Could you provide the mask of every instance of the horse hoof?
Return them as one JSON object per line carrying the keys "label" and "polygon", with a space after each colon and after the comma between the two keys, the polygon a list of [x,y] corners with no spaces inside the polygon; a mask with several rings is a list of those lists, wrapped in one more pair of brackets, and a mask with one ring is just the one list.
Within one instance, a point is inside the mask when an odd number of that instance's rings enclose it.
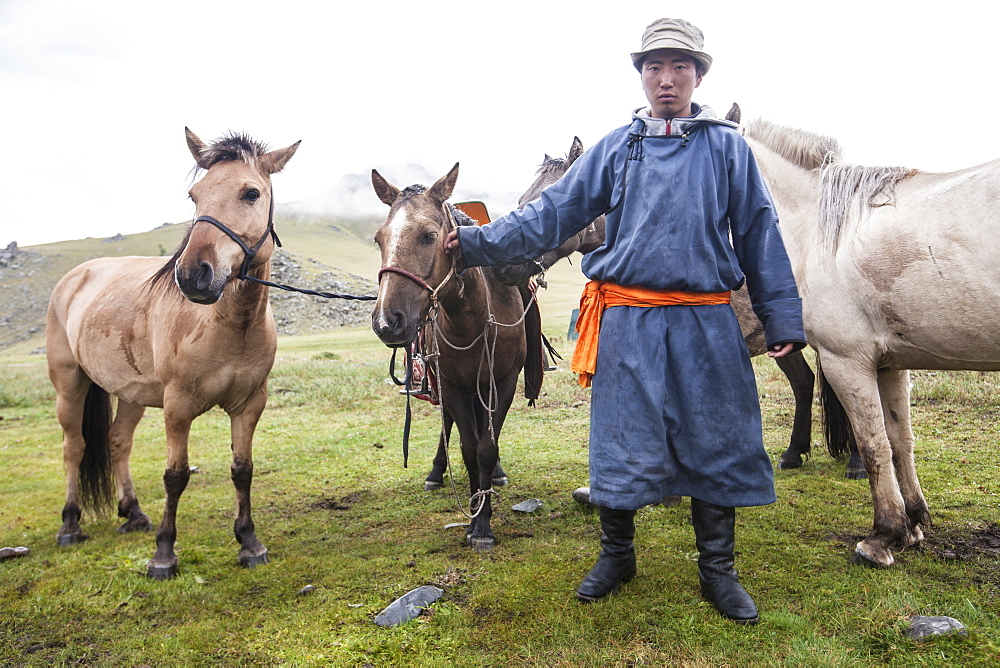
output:
{"label": "horse hoof", "polygon": [[885,557],[881,560],[873,553],[874,551],[866,549],[862,547],[863,543],[858,543],[854,552],[848,561],[852,564],[871,568],[882,569],[889,568],[894,562],[893,557],[887,551],[878,550],[885,553]]}
{"label": "horse hoof", "polygon": [[143,532],[152,531],[154,527],[151,521],[147,516],[143,516],[143,517],[130,520],[120,526],[117,530],[118,533]]}
{"label": "horse hoof", "polygon": [[249,554],[245,555],[241,554],[238,558],[240,563],[244,568],[251,569],[257,566],[269,563],[266,550],[261,553],[256,555],[251,555]]}
{"label": "horse hoof", "polygon": [[493,487],[503,487],[508,485],[509,481],[508,476],[503,476],[501,477],[496,477],[492,478],[492,483]]}
{"label": "horse hoof", "polygon": [[779,461],[779,469],[794,469],[801,468],[803,464],[801,457],[791,457],[787,458],[784,456],[782,456]]}
{"label": "horse hoof", "polygon": [[868,478],[867,472],[864,468],[858,469],[854,469],[848,468],[846,471],[845,476],[847,479],[854,480],[863,480]]}
{"label": "horse hoof", "polygon": [[429,480],[425,480],[424,487],[424,491],[434,491],[439,489],[443,487],[443,482],[432,481],[428,479]]}
{"label": "horse hoof", "polygon": [[147,566],[146,576],[150,579],[161,581],[171,579],[177,576],[178,571],[176,563],[165,565],[155,565],[150,562]]}
{"label": "horse hoof", "polygon": [[470,537],[469,542],[474,552],[492,552],[496,544],[495,538],[475,537]]}
{"label": "horse hoof", "polygon": [[90,537],[81,533],[77,534],[65,534],[57,536],[57,544],[60,546],[67,546],[84,542]]}

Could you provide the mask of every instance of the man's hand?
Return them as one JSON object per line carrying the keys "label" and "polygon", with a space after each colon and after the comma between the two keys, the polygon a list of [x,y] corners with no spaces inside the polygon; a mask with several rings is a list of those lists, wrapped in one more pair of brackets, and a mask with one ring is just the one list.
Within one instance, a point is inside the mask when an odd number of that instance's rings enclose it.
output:
{"label": "man's hand", "polygon": [[774,358],[783,357],[792,352],[794,345],[793,343],[786,343],[773,346],[766,352],[767,356]]}
{"label": "man's hand", "polygon": [[443,243],[443,247],[445,254],[451,254],[452,250],[457,250],[459,247],[458,234],[457,229],[454,229],[446,236]]}

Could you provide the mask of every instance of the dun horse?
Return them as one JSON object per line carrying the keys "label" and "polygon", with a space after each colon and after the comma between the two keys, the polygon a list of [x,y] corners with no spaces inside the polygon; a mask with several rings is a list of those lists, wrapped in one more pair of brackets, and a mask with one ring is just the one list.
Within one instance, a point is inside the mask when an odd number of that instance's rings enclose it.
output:
{"label": "dun horse", "polygon": [[[151,520],[140,508],[132,480],[129,462],[135,429],[147,406],[163,407],[167,441],[167,466],[163,477],[167,503],[156,536],[157,549],[146,569],[150,578],[163,579],[176,575],[178,559],[174,551],[178,502],[189,480],[188,443],[191,420],[217,405],[230,415],[233,459],[231,473],[236,493],[235,535],[240,544],[238,559],[247,568],[267,562],[267,549],[257,538],[251,514],[252,436],[267,401],[267,379],[276,351],[276,332],[266,287],[238,279],[243,275],[268,280],[274,239],[271,175],[282,170],[299,145],[269,152],[264,146],[244,136],[230,135],[207,145],[186,128],[187,145],[204,175],[188,193],[196,205],[196,218],[177,252],[167,261],[154,257],[99,258],[78,266],[61,279],[53,291],[48,311],[46,342],[49,374],[57,392],[56,412],[64,433],[63,452],[68,487],[57,542],[63,546],[87,539],[80,526],[82,508],[89,506],[100,512],[113,504],[116,486],[118,514],[126,520],[119,532],[152,530]],[[119,398],[113,423],[110,395]]]}
{"label": "dun horse", "polygon": [[443,419],[443,436],[449,434],[453,423],[459,430],[462,455],[470,480],[472,518],[466,538],[475,551],[490,551],[496,542],[491,528],[493,477],[498,461],[498,438],[515,393],[518,377],[525,360],[524,306],[519,290],[496,282],[491,269],[472,268],[460,276],[456,274],[451,258],[443,253],[443,238],[457,224],[474,224],[448,203],[458,176],[458,165],[428,189],[417,185],[400,190],[387,182],[375,169],[372,173],[373,186],[379,198],[390,207],[389,215],[375,236],[382,257],[378,296],[373,313],[373,331],[389,347],[411,346],[419,335],[431,345],[431,367],[437,380]]}
{"label": "dun horse", "polygon": [[[795,410],[789,446],[780,458],[780,467],[787,469],[801,467],[803,459],[811,450],[811,409],[815,376],[800,351],[775,360],[790,384],[795,400]],[[505,284],[522,286],[528,279],[575,252],[586,254],[600,247],[604,241],[604,216],[594,220],[591,225],[569,239],[556,249],[544,254],[533,262],[497,267],[497,275]],[[744,287],[732,294],[731,306],[735,311],[751,357],[761,355],[767,351],[763,325],[753,312],[747,291]],[[546,187],[554,183],[566,173],[575,160],[583,154],[583,144],[575,136],[566,159],[552,158],[547,155],[537,174],[536,179],[520,199],[519,207],[537,198]],[[727,117],[738,122],[738,107],[734,106]]]}
{"label": "dun horse", "polygon": [[853,561],[884,568],[894,563],[892,552],[920,542],[931,517],[915,469],[910,412],[909,369],[1000,370],[1000,338],[993,334],[1000,319],[1000,275],[997,270],[1000,160],[950,173],[930,173],[896,167],[867,167],[843,164],[839,144],[830,138],[758,121],[744,130],[775,199],[782,223],[783,235],[801,293],[806,337],[816,350],[822,373],[843,404],[868,474],[874,509],[873,529],[856,547]]}

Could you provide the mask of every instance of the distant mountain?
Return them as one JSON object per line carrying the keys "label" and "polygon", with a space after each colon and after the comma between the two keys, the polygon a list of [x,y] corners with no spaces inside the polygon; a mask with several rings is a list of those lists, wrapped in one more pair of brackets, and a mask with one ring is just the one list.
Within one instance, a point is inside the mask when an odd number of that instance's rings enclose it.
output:
{"label": "distant mountain", "polygon": [[[370,173],[354,173],[342,176],[334,187],[317,195],[295,202],[280,204],[277,211],[285,215],[307,214],[354,218],[384,217],[387,212],[386,205],[380,201],[373,190]],[[451,199],[457,201],[477,200],[485,202],[492,218],[501,215],[515,207],[520,194],[512,191],[489,192],[474,185],[463,184],[461,178]],[[433,175],[423,166],[412,163],[376,167],[391,183],[401,188],[415,184],[430,186],[442,175]]]}

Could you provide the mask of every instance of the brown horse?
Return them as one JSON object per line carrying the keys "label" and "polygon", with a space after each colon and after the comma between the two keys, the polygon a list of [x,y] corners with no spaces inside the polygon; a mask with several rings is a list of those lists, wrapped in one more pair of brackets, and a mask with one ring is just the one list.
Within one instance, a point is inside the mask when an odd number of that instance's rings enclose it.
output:
{"label": "brown horse", "polygon": [[[779,466],[784,469],[799,468],[811,449],[811,409],[815,376],[800,351],[774,360],[788,380],[795,399],[795,410],[789,446],[781,456]],[[533,262],[497,267],[496,274],[501,281],[509,285],[523,285],[532,277],[547,269],[563,258],[575,252],[586,254],[600,247],[604,241],[604,215],[593,221],[591,225],[569,239],[556,249],[546,253]],[[753,311],[746,287],[733,292],[731,304],[738,319],[750,356],[762,355],[767,351],[763,325]],[[584,150],[580,139],[575,136],[566,159],[546,157],[536,175],[536,179],[520,198],[519,207],[538,198],[544,189],[561,178]],[[739,122],[738,107],[734,106],[727,118]]]}
{"label": "brown horse", "polygon": [[401,190],[388,183],[375,169],[372,173],[373,186],[380,200],[391,207],[388,217],[374,235],[382,257],[378,296],[373,313],[373,331],[389,347],[411,346],[420,334],[428,345],[442,409],[442,438],[446,438],[453,424],[458,428],[463,459],[469,475],[471,520],[466,538],[475,551],[492,551],[496,541],[491,528],[493,477],[499,458],[498,439],[525,360],[524,306],[519,289],[499,284],[490,268],[475,268],[457,275],[451,259],[443,253],[443,237],[457,224],[475,224],[447,202],[457,182],[458,165],[428,189],[416,184]]}
{"label": "brown horse", "polygon": [[[56,412],[64,433],[63,452],[68,487],[57,542],[65,546],[87,539],[79,525],[82,506],[101,512],[113,505],[116,486],[118,515],[126,519],[119,532],[151,530],[153,524],[138,504],[129,463],[135,429],[147,406],[163,407],[167,441],[166,502],[162,521],[156,533],[157,550],[147,566],[147,576],[161,580],[177,575],[176,516],[179,499],[189,480],[188,441],[192,419],[218,405],[230,415],[233,458],[231,472],[236,492],[235,535],[241,546],[237,559],[247,568],[267,562],[266,549],[256,536],[251,516],[252,436],[266,403],[268,375],[276,352],[276,332],[266,287],[240,278],[268,280],[274,238],[271,175],[282,170],[299,145],[273,151],[243,135],[230,135],[207,145],[186,128],[187,145],[204,175],[188,193],[196,206],[196,218],[178,250],[168,262],[156,257],[97,258],[74,268],[58,282],[49,303],[46,340],[49,374],[57,392]],[[113,422],[110,395],[119,398]]]}

